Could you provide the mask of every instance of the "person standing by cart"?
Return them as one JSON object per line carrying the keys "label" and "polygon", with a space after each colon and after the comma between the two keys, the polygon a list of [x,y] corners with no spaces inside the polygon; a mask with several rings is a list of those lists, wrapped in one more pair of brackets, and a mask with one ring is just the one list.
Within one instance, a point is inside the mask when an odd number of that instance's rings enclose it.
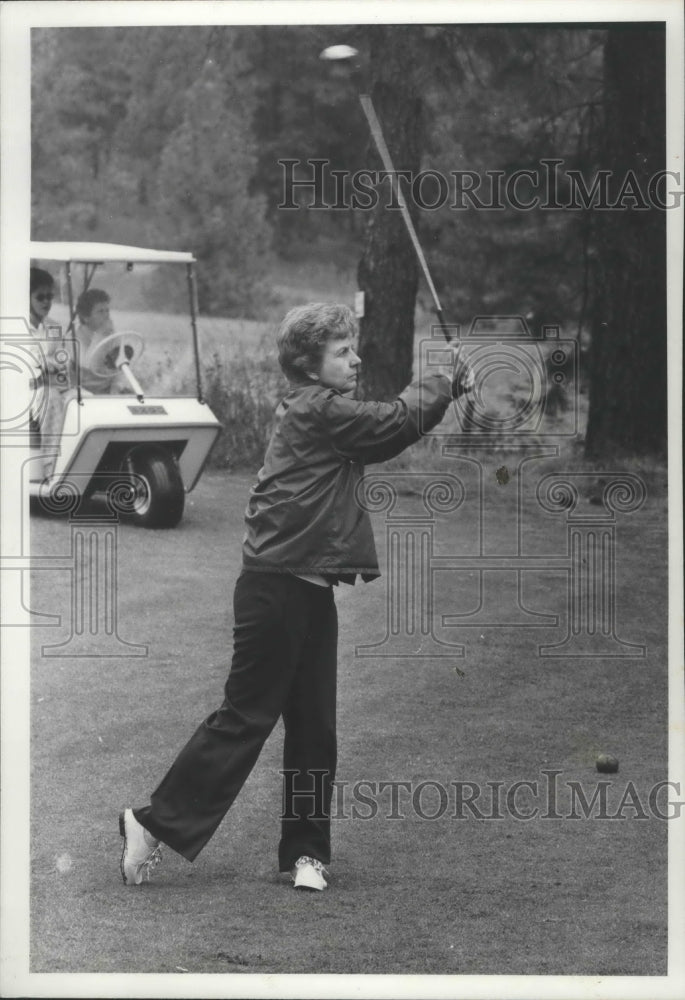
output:
{"label": "person standing by cart", "polygon": [[354,398],[361,362],[355,351],[357,323],[347,306],[315,303],[289,311],[277,335],[280,364],[291,386],[277,410],[271,440],[247,506],[242,571],[235,586],[233,658],[222,705],[199,726],[145,806],[121,812],[119,822],[124,843],[120,866],[125,885],[139,885],[159,858],[160,842],[192,861],[210,839],[245,782],[278,718],[283,717],[285,732],[283,763],[284,803],[278,856],[279,870],[291,875],[295,889],[325,890],[330,852],[330,805],[336,766],[336,694],[337,622],[333,585],[372,580],[380,575],[369,514],[357,503],[356,494],[366,463],[384,461],[400,453],[440,421],[454,397],[471,388],[471,375],[458,380],[435,373],[409,385],[394,402],[364,402]]}

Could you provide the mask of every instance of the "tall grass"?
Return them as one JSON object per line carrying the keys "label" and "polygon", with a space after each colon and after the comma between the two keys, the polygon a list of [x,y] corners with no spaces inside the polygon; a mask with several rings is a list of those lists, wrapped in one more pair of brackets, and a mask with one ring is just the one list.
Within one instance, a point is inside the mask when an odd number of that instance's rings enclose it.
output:
{"label": "tall grass", "polygon": [[[222,425],[222,430],[210,456],[209,467],[225,469],[258,469],[261,465],[272,427],[274,410],[287,389],[287,383],[281,372],[273,348],[263,338],[255,347],[237,343],[223,349],[215,348],[204,363],[201,372],[204,399]],[[152,394],[169,395],[196,393],[196,383],[192,353],[188,351],[181,359],[166,352],[147,373],[146,384]]]}
{"label": "tall grass", "polygon": [[287,384],[274,357],[269,353],[249,354],[239,346],[226,361],[217,351],[213,354],[204,371],[204,393],[206,401],[224,428],[211,454],[210,465],[220,468],[260,468],[271,431],[275,407],[287,388]]}

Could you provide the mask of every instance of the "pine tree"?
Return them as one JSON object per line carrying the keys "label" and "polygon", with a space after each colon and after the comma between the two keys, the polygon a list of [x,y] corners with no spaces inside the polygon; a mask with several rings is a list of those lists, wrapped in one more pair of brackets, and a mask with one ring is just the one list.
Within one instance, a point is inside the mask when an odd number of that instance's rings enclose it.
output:
{"label": "pine tree", "polygon": [[[596,214],[594,242],[596,261],[591,357],[590,406],[586,444],[586,453],[592,457],[608,457],[623,453],[665,453],[667,437],[666,211],[653,204],[642,207],[629,197],[623,208]],[[649,180],[665,168],[665,31],[662,25],[621,25],[608,30],[605,51],[606,94],[602,166],[611,170],[610,201],[616,199],[631,171],[641,191],[648,191]]]}

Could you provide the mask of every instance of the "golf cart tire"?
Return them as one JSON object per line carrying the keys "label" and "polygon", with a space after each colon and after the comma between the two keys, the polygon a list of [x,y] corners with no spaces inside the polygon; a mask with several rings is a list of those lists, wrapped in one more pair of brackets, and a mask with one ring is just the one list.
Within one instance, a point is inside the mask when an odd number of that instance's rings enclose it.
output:
{"label": "golf cart tire", "polygon": [[123,470],[132,475],[136,499],[132,508],[126,512],[125,519],[138,526],[152,528],[173,528],[180,522],[184,511],[185,493],[182,479],[175,459],[171,453],[160,447],[136,447],[127,453],[123,462]]}

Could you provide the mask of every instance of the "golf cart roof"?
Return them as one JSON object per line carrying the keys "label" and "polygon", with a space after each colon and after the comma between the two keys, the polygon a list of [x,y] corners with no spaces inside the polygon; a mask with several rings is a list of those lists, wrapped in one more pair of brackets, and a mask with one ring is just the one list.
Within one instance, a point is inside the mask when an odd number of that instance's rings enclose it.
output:
{"label": "golf cart roof", "polygon": [[31,242],[30,251],[32,259],[82,263],[97,263],[112,262],[135,263],[195,263],[195,258],[191,253],[178,251],[163,251],[108,243],[68,242]]}

